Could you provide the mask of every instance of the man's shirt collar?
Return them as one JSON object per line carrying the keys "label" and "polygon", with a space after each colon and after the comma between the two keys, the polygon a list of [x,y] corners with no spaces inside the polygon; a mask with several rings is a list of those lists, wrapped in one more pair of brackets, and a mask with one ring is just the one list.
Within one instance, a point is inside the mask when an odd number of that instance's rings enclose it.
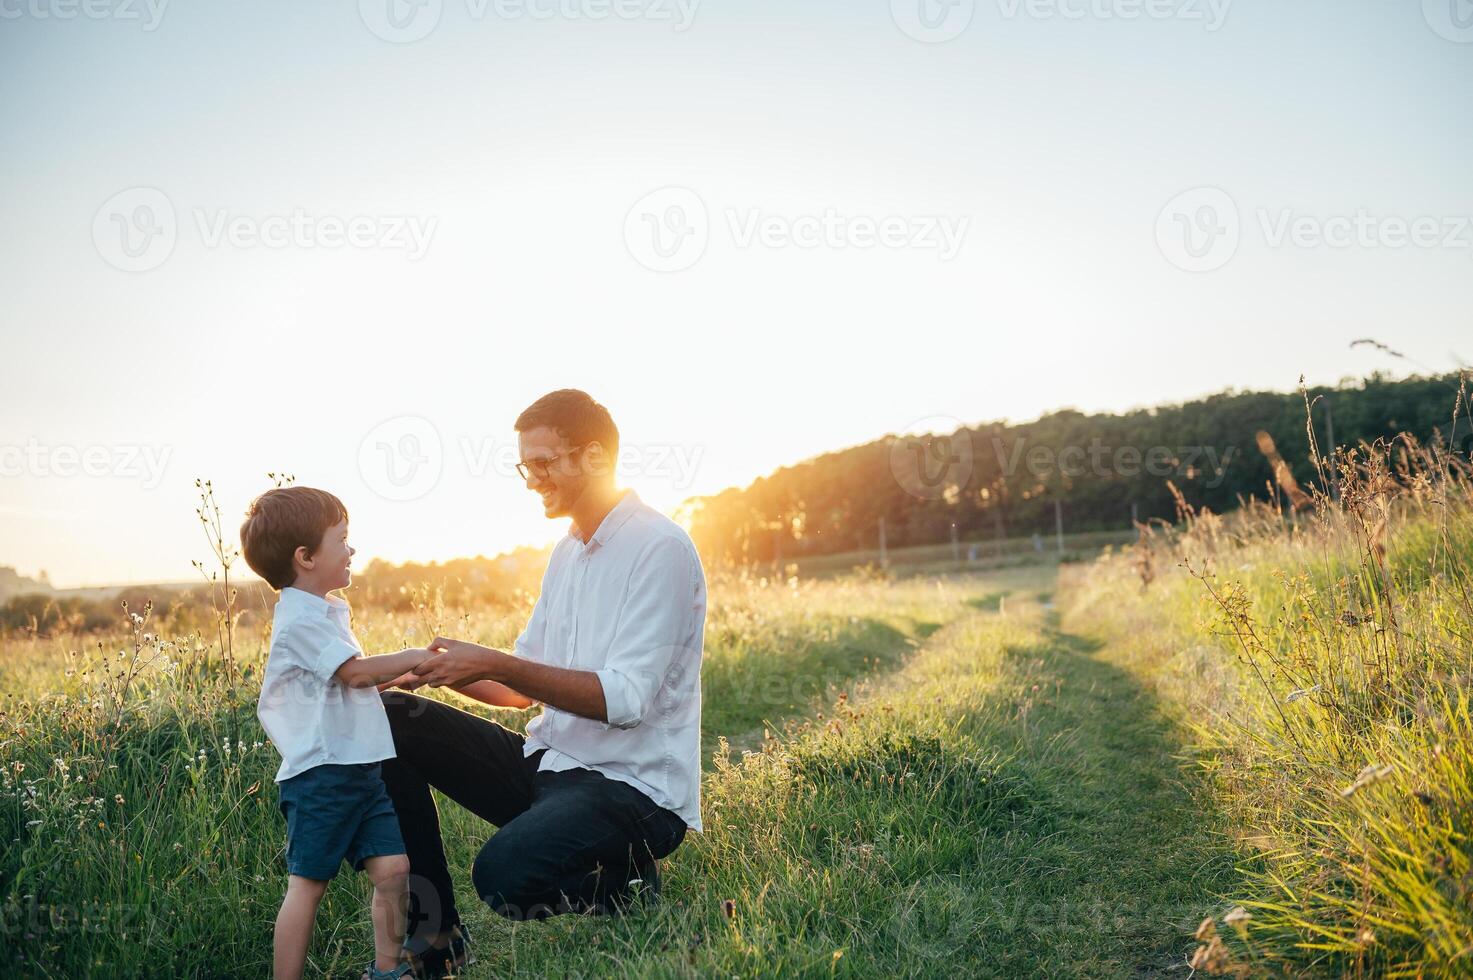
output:
{"label": "man's shirt collar", "polygon": [[588,541],[584,543],[578,532],[576,523],[570,527],[569,535],[586,548],[591,549],[596,545],[600,547],[605,546],[642,505],[636,492],[632,489],[626,489],[621,498],[608,513]]}

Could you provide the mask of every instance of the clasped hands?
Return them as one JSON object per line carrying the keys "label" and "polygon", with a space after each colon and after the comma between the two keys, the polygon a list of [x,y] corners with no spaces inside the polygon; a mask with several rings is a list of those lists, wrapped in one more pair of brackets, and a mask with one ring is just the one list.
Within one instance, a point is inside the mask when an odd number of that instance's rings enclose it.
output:
{"label": "clasped hands", "polygon": [[497,659],[510,657],[501,651],[464,641],[438,636],[426,648],[426,657],[417,666],[385,685],[384,688],[395,687],[410,691],[422,686],[460,688],[478,681],[494,678]]}

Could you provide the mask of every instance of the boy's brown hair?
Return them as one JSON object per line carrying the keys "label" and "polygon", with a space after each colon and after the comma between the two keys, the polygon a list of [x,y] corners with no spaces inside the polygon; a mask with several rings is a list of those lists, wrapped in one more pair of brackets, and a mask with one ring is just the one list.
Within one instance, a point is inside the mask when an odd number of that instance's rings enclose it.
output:
{"label": "boy's brown hair", "polygon": [[248,566],[278,591],[291,585],[296,576],[293,562],[296,548],[307,547],[309,555],[318,548],[326,531],[339,522],[348,519],[347,510],[339,499],[331,493],[313,488],[292,486],[277,488],[263,493],[250,503],[240,530],[242,552]]}

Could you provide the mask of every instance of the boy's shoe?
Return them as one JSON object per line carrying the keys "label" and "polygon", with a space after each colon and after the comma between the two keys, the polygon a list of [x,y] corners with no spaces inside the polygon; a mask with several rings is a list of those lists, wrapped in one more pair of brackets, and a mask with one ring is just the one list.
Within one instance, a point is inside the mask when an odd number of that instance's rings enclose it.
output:
{"label": "boy's shoe", "polygon": [[370,962],[363,975],[364,980],[403,980],[407,977],[413,980],[417,980],[416,975],[410,964],[403,962],[393,969],[388,971],[379,971],[374,962]]}
{"label": "boy's shoe", "polygon": [[435,980],[453,975],[475,960],[471,954],[468,929],[462,924],[452,928],[449,944],[444,949],[432,947],[427,940],[419,937],[407,940],[401,951],[401,960],[413,969],[412,976],[418,980]]}

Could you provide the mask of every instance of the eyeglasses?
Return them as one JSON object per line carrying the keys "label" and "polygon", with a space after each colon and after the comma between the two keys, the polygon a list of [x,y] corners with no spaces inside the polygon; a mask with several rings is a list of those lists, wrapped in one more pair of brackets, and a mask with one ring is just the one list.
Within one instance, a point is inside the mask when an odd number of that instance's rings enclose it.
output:
{"label": "eyeglasses", "polygon": [[585,448],[586,444],[582,444],[571,448],[564,453],[526,462],[518,462],[515,467],[520,476],[525,480],[533,473],[540,479],[547,476],[552,464],[560,460],[570,457]]}

